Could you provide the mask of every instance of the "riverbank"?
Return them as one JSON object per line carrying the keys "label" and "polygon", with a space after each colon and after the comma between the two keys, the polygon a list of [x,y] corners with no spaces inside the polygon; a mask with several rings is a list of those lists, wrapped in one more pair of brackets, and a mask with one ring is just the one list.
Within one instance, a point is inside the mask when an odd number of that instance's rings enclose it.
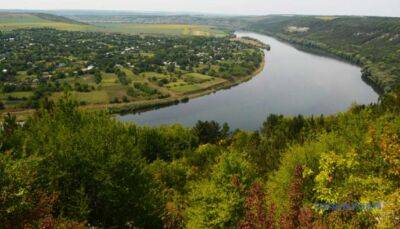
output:
{"label": "riverbank", "polygon": [[[82,105],[78,108],[81,110],[90,111],[96,111],[105,110],[112,114],[121,114],[142,112],[159,108],[178,104],[187,102],[191,99],[211,94],[216,92],[220,90],[224,90],[233,87],[250,80],[257,75],[264,69],[265,65],[265,57],[264,55],[263,60],[260,64],[259,68],[255,70],[252,74],[246,76],[240,77],[232,81],[228,80],[196,91],[192,91],[191,93],[183,94],[179,95],[175,94],[168,98],[148,100],[130,102],[126,103],[102,104],[98,104]],[[16,116],[18,121],[22,121],[25,120],[34,113],[35,109],[21,109],[8,112],[4,112],[0,114],[3,118],[7,113],[9,113]]]}
{"label": "riverbank", "polygon": [[146,101],[142,103],[120,104],[113,104],[112,106],[106,107],[108,111],[113,114],[119,114],[134,113],[143,112],[151,110],[178,104],[183,103],[189,102],[189,100],[214,93],[220,90],[224,90],[233,87],[250,80],[257,75],[264,69],[266,62],[264,57],[261,63],[259,68],[251,74],[243,77],[239,77],[239,78],[233,81],[226,81],[216,85],[211,86],[208,88],[180,96],[165,99],[161,99]]}
{"label": "riverbank", "polygon": [[336,58],[355,65],[361,68],[361,77],[363,81],[371,87],[374,91],[380,95],[392,90],[392,84],[381,80],[385,77],[378,77],[385,73],[379,71],[375,65],[364,57],[361,57],[359,54],[349,53],[335,49],[334,49],[323,43],[313,41],[294,37],[290,37],[283,34],[278,33],[274,33],[266,31],[254,31],[256,32],[270,36],[287,43],[290,44],[299,49],[310,53],[314,53],[331,57]]}

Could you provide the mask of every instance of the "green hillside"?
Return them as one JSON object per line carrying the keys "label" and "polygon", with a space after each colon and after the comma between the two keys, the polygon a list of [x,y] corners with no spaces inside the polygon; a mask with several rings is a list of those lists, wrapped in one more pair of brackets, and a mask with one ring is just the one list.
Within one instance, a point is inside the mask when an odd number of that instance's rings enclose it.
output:
{"label": "green hillside", "polygon": [[77,110],[77,103],[65,98],[56,104],[45,100],[34,116],[20,126],[10,115],[0,127],[0,220],[6,228],[22,227],[43,228],[49,224],[59,228],[71,228],[65,225],[74,225],[79,229],[89,225],[101,228],[397,228],[400,224],[400,160],[399,156],[400,116],[400,91],[382,97],[380,105],[354,106],[348,112],[328,117],[289,117],[270,115],[258,132],[230,131],[227,125],[222,126],[215,122],[198,122],[194,128],[185,128],[179,125],[150,128],[119,122],[105,113],[84,112]]}
{"label": "green hillside", "polygon": [[91,29],[94,27],[89,25],[82,23],[69,19],[62,17],[48,14],[38,13],[33,14],[29,13],[0,13],[0,30],[9,30],[27,28],[51,28],[65,30],[86,30]]}

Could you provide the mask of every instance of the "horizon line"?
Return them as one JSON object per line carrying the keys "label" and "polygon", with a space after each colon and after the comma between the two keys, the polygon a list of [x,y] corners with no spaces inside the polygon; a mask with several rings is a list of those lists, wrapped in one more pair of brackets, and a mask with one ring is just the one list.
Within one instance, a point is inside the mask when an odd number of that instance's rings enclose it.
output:
{"label": "horizon line", "polygon": [[204,12],[198,11],[181,11],[159,10],[134,10],[112,9],[43,9],[37,8],[33,9],[9,8],[0,8],[0,12],[8,11],[27,12],[31,11],[42,12],[88,12],[114,12],[145,14],[160,16],[165,16],[161,14],[164,14],[170,16],[174,15],[179,16],[189,15],[196,16],[229,16],[233,17],[244,16],[252,17],[263,16],[280,16],[278,15],[285,16],[336,16],[359,17],[382,17],[399,18],[400,16],[377,15],[345,14],[314,14],[292,13],[255,13],[251,14],[231,13]]}

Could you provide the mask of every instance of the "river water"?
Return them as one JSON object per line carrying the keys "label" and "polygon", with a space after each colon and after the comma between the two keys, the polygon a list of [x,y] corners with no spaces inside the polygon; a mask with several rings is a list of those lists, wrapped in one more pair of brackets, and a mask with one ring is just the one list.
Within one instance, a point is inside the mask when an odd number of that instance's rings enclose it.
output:
{"label": "river water", "polygon": [[179,123],[188,126],[192,126],[199,120],[214,120],[222,123],[227,122],[232,129],[238,128],[246,130],[258,130],[269,114],[298,115],[298,114],[309,115],[331,114],[347,110],[352,103],[365,104],[376,102],[379,97],[372,88],[362,81],[360,68],[333,58],[307,53],[274,38],[256,33],[238,32],[237,36],[246,36],[255,38],[271,46],[271,51],[266,52],[266,65],[263,71],[249,81],[234,87],[205,96],[191,100],[185,103],[137,114],[130,114],[118,116],[119,120],[150,126]]}

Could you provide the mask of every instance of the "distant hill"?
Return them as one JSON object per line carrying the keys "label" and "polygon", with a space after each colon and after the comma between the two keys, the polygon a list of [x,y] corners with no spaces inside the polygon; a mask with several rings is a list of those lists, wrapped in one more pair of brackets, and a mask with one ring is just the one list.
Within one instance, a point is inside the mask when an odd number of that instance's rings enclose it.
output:
{"label": "distant hill", "polygon": [[48,28],[52,28],[66,30],[87,30],[93,27],[82,22],[79,22],[65,17],[48,14],[42,13],[22,13],[0,12],[0,30],[8,30],[24,28],[41,28],[45,27]]}
{"label": "distant hill", "polygon": [[400,18],[378,17],[344,16],[282,16],[272,16],[257,20],[247,25],[248,30],[269,34],[298,45],[302,47],[322,50],[340,57],[363,67],[363,77],[381,91],[388,91],[400,84]]}
{"label": "distant hill", "polygon": [[[151,17],[137,18],[129,16],[123,20],[123,16],[117,16],[105,17],[96,15],[92,16],[84,16],[78,17],[67,15],[64,16],[51,14],[42,12],[24,12],[20,11],[16,12],[10,12],[0,11],[0,31],[28,28],[51,28],[63,30],[82,31],[91,31],[113,33],[140,34],[152,34],[175,35],[219,36],[224,36],[228,33],[226,31],[222,31],[212,26],[207,26],[207,24],[212,24],[204,21],[199,21],[200,23],[193,22],[190,17],[187,20],[179,18],[173,18],[166,21],[160,20],[163,18]],[[154,25],[157,21],[160,25]],[[175,20],[176,24],[171,25]]]}
{"label": "distant hill", "polygon": [[42,19],[55,22],[59,22],[72,24],[83,25],[88,25],[88,24],[71,19],[66,17],[54,15],[53,14],[39,13],[33,13],[30,15],[36,16]]}

